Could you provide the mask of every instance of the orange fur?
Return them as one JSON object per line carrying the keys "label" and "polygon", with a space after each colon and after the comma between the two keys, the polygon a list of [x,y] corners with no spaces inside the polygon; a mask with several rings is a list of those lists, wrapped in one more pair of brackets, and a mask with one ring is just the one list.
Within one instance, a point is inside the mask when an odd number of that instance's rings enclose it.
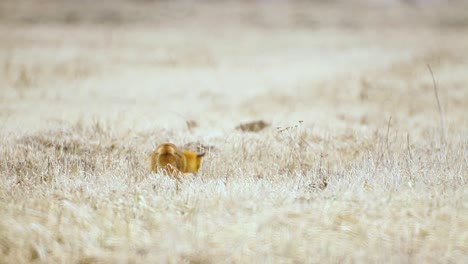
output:
{"label": "orange fur", "polygon": [[201,163],[202,157],[206,154],[204,153],[197,153],[190,151],[182,150],[182,154],[184,155],[185,159],[185,168],[182,172],[197,174],[198,171],[201,165]]}
{"label": "orange fur", "polygon": [[170,143],[164,143],[160,144],[152,154],[150,158],[150,171],[155,172],[161,170],[166,174],[176,177],[178,179],[181,173],[191,173],[196,174],[201,166],[201,160],[205,153],[196,153],[191,151],[185,150],[179,150],[174,144]]}

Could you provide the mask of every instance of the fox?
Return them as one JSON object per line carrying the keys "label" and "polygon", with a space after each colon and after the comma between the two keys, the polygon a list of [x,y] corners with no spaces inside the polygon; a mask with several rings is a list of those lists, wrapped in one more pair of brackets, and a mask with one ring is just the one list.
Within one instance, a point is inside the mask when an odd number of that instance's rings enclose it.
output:
{"label": "fox", "polygon": [[175,145],[171,143],[163,143],[158,145],[155,151],[153,151],[150,157],[150,171],[155,172],[159,170],[162,170],[164,174],[175,177],[179,181],[182,173],[191,173],[196,175],[201,165],[202,158],[205,154],[205,152],[198,152],[198,153],[186,150],[181,150]]}

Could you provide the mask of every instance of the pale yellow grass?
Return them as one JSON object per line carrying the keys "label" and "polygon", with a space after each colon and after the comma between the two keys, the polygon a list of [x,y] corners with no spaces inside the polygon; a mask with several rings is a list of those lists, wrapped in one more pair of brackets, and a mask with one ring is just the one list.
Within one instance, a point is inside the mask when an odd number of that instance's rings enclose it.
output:
{"label": "pale yellow grass", "polygon": [[[101,16],[107,6],[84,4],[82,13],[69,12],[71,3],[58,4],[56,11],[35,16],[34,8],[5,1],[1,5],[0,48],[0,263],[401,263],[468,263],[468,74],[468,19],[461,6],[366,6],[303,3],[271,5],[240,3],[190,5],[123,1],[109,7],[113,15]],[[178,189],[171,178],[148,172],[148,156],[157,144],[168,141],[181,145],[197,142],[210,147],[198,177],[188,176]],[[242,122],[262,119],[273,125],[255,134],[234,129]],[[428,64],[433,68],[442,113],[438,108]]]}

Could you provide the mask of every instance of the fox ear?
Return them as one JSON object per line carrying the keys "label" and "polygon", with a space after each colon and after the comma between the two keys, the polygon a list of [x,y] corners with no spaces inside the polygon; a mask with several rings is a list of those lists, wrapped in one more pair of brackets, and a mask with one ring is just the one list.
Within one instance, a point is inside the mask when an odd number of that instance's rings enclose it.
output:
{"label": "fox ear", "polygon": [[197,155],[197,157],[203,157],[205,154],[205,152],[199,152],[195,155]]}

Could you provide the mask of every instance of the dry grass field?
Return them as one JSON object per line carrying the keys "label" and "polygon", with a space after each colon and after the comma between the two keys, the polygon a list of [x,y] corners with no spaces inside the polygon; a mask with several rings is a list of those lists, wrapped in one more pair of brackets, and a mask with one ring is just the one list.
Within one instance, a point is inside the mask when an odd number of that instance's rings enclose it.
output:
{"label": "dry grass field", "polygon": [[[118,0],[114,1],[0,0],[0,263],[468,263],[468,5],[461,1],[255,1],[217,2]],[[192,148],[205,145],[207,153],[198,176],[187,175],[177,189],[173,178],[148,172],[148,159],[151,152],[162,141]],[[260,120],[269,124],[260,131],[250,131],[240,124]]]}

